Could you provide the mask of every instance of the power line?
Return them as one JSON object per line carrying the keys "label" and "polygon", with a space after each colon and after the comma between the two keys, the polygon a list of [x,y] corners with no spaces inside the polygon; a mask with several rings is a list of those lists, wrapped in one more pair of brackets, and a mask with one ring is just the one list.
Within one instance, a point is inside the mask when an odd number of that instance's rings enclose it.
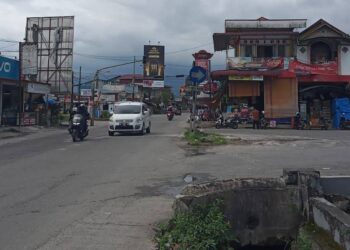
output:
{"label": "power line", "polygon": [[191,48],[179,50],[178,51],[174,51],[166,53],[164,54],[167,55],[171,55],[179,53],[186,52],[190,50],[197,49],[195,48],[200,48],[204,46],[213,44],[213,42],[209,42],[211,43],[202,44]]}
{"label": "power line", "polygon": [[1,39],[0,37],[0,42],[14,43],[19,43],[19,41],[17,41],[6,39]]}

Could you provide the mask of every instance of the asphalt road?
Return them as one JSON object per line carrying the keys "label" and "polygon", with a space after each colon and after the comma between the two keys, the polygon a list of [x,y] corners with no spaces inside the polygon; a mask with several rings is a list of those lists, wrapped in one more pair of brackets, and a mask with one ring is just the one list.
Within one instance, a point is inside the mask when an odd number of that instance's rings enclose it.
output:
{"label": "asphalt road", "polygon": [[[152,131],[151,135],[139,136],[135,135],[108,137],[107,132],[107,122],[99,123],[92,130],[84,142],[73,143],[66,130],[52,131],[52,135],[33,137],[29,139],[18,139],[11,143],[0,145],[0,249],[136,249],[153,249],[153,244],[151,240],[153,223],[169,217],[173,195],[178,192],[175,187],[183,185],[181,176],[172,173],[181,160],[181,149],[173,142],[183,131],[178,118],[171,122],[167,121],[165,116],[153,116]],[[171,187],[173,181],[177,182]]]}
{"label": "asphalt road", "polygon": [[37,249],[155,249],[152,240],[154,223],[167,219],[172,213],[171,207],[174,197],[186,183],[183,179],[185,175],[191,174],[196,182],[237,177],[279,177],[284,167],[315,168],[325,175],[350,175],[348,164],[350,160],[349,148],[350,131],[318,131],[264,130],[256,131],[245,129],[232,130],[228,129],[216,130],[225,135],[244,139],[234,144],[211,148],[194,149],[187,147],[180,137],[186,125],[184,114],[169,123],[164,115],[152,117],[152,134],[143,136],[132,135],[108,137],[106,122],[98,123],[91,131],[85,142],[72,143],[67,130],[49,130],[33,135],[0,142],[0,249],[10,250]]}

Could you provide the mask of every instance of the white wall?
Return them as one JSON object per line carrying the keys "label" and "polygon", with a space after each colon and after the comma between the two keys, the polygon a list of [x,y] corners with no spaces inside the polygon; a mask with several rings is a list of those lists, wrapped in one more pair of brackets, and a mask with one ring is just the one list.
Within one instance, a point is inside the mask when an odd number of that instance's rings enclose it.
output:
{"label": "white wall", "polygon": [[[340,63],[339,74],[342,75],[350,75],[350,46],[339,46],[338,51],[338,55],[340,55]],[[343,51],[343,48],[347,48],[347,52]]]}
{"label": "white wall", "polygon": [[[297,60],[303,63],[309,63],[309,50],[308,46],[297,46]],[[305,48],[305,52],[303,53],[299,50],[303,47]]]}

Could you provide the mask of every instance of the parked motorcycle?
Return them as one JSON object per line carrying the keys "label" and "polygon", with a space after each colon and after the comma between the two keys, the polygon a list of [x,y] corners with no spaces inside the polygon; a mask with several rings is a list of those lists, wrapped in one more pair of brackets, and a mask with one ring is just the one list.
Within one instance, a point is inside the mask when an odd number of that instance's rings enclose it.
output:
{"label": "parked motorcycle", "polygon": [[[84,124],[83,125],[84,120],[82,115],[80,114],[74,114],[70,124],[69,133],[71,134],[73,142],[75,142],[79,139],[82,141],[88,134],[88,128],[87,124]],[[86,121],[84,122],[86,123]]]}
{"label": "parked motorcycle", "polygon": [[173,119],[174,115],[174,113],[170,111],[167,111],[167,117],[168,121],[171,121]]}
{"label": "parked motorcycle", "polygon": [[261,129],[266,129],[268,125],[268,124],[265,118],[264,117],[260,118],[259,124],[260,122],[259,127]]}
{"label": "parked motorcycle", "polygon": [[350,127],[350,120],[346,119],[346,117],[345,113],[342,113],[340,119],[340,129],[344,130],[345,129],[349,129]]}
{"label": "parked motorcycle", "polygon": [[239,120],[240,119],[230,118],[224,119],[223,117],[219,116],[216,121],[215,126],[217,129],[224,128],[229,128],[236,129],[238,128]]}

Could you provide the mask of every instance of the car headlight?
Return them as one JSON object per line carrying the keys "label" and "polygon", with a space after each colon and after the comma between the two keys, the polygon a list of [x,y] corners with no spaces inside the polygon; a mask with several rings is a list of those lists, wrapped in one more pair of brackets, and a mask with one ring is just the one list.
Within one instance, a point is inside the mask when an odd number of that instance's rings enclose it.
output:
{"label": "car headlight", "polygon": [[140,117],[136,119],[136,123],[140,123],[144,120]]}

